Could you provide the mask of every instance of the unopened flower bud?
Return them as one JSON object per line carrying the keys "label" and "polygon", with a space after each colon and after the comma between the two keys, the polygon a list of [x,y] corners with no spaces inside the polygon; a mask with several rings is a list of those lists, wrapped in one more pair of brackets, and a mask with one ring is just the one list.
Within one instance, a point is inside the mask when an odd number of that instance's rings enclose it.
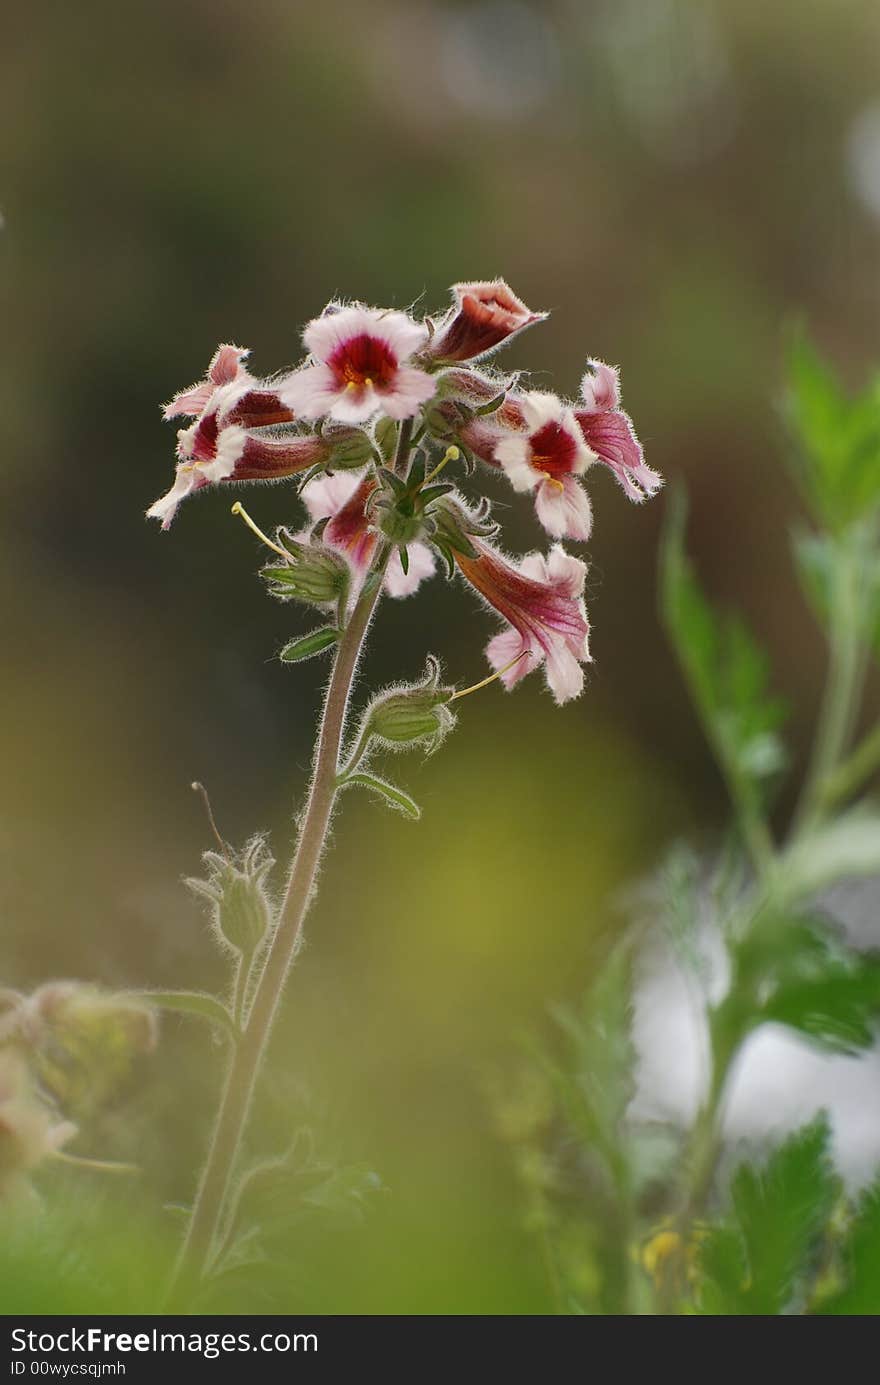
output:
{"label": "unopened flower bud", "polygon": [[281,600],[293,599],[309,604],[322,606],[338,602],[347,592],[350,579],[350,570],[344,558],[324,543],[313,539],[305,541],[293,538],[282,531],[279,535],[289,556],[287,564],[268,566],[262,569],[262,575],[267,583],[270,594]]}
{"label": "unopened flower bud", "polygon": [[383,415],[377,422],[375,426],[375,438],[376,444],[384,460],[389,463],[394,455],[398,439],[399,427],[395,420]]}
{"label": "unopened flower bud", "polygon": [[206,852],[203,859],[208,869],[207,879],[190,879],[186,882],[193,891],[209,901],[211,907],[213,931],[222,948],[247,956],[252,956],[272,926],[274,913],[266,885],[266,879],[274,864],[264,838],[257,836],[239,854],[226,857],[212,851]]}
{"label": "unopened flower bud", "polygon": [[373,460],[375,455],[375,446],[369,434],[362,429],[350,428],[341,428],[325,432],[324,437],[332,450],[327,466],[330,471],[358,469],[363,467]]}
{"label": "unopened flower bud", "polygon": [[376,697],[368,709],[366,720],[366,733],[393,748],[400,748],[419,743],[427,743],[432,749],[437,747],[455,725],[455,717],[449,705],[454,689],[439,684],[440,664],[431,656],[422,684],[392,688]]}

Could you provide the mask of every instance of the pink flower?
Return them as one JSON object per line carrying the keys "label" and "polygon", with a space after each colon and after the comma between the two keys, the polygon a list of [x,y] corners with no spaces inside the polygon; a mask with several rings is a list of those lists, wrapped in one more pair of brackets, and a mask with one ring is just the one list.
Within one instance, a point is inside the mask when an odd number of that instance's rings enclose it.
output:
{"label": "pink flower", "polygon": [[501,676],[508,690],[540,663],[544,662],[546,681],[558,705],[580,695],[585,684],[582,664],[590,660],[588,645],[589,628],[583,599],[586,565],[556,544],[547,558],[537,552],[527,556],[516,567],[480,538],[470,537],[476,559],[455,550],[455,560],[466,579],[509,626],[490,641],[485,654],[496,672],[517,659]]}
{"label": "pink flower", "polygon": [[[304,487],[302,497],[314,522],[327,520],[322,537],[324,542],[347,557],[356,579],[361,579],[371,563],[378,539],[366,513],[366,504],[378,482],[369,474],[345,471],[317,478]],[[407,545],[408,572],[404,573],[398,550],[392,554],[385,575],[385,589],[391,597],[402,598],[414,593],[423,580],[434,574],[435,562],[431,549],[424,543],[416,541]]]}
{"label": "pink flower", "polygon": [[455,362],[473,359],[491,352],[532,324],[547,318],[546,312],[534,313],[514,294],[503,279],[457,284],[453,286],[454,306],[439,324],[424,354],[432,360]]}
{"label": "pink flower", "polygon": [[167,421],[182,415],[197,417],[209,412],[216,413],[222,421],[254,427],[292,421],[292,411],[282,404],[276,392],[252,376],[243,364],[250,351],[231,345],[221,345],[210,362],[206,379],[177,394],[163,409],[163,416]]}
{"label": "pink flower", "polygon": [[643,451],[629,415],[620,408],[619,375],[617,370],[600,361],[590,360],[582,384],[583,408],[575,409],[575,417],[587,444],[597,458],[614,472],[630,499],[640,502],[655,495],[663,483],[662,477],[645,463]]}
{"label": "pink flower", "polygon": [[586,492],[576,479],[595,458],[585,443],[572,409],[552,394],[533,392],[522,397],[520,401],[526,431],[505,435],[495,445],[494,456],[517,491],[534,491],[536,510],[543,527],[553,536],[585,541],[589,538],[592,520],[590,503]]}
{"label": "pink flower", "polygon": [[179,432],[177,449],[180,460],[171,489],[147,510],[147,516],[159,519],[165,531],[169,528],[179,505],[185,497],[207,485],[225,482],[276,480],[299,473],[329,458],[332,451],[327,441],[315,435],[264,436],[250,432],[238,424],[221,425],[216,412],[204,414],[191,428]]}
{"label": "pink flower", "polygon": [[373,310],[360,306],[337,308],[333,306],[307,326],[302,338],[315,361],[290,375],[280,386],[281,399],[299,415],[312,419],[327,416],[346,423],[362,423],[380,411],[395,420],[412,417],[435,392],[435,383],[427,373],[405,363],[425,343],[427,329],[402,312]]}

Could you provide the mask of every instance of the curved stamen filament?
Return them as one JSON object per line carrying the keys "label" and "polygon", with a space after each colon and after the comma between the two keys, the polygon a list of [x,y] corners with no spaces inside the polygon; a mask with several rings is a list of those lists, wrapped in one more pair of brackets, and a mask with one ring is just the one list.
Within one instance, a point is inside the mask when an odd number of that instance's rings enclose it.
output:
{"label": "curved stamen filament", "polygon": [[290,562],[290,554],[270,540],[249,515],[240,502],[235,502],[230,510],[232,514],[241,517],[254,534],[271,550],[283,558],[286,562]]}
{"label": "curved stamen filament", "polygon": [[455,692],[449,700],[454,701],[476,692],[491,684],[503,676],[507,671],[524,658],[531,658],[531,650],[525,649],[500,669],[475,684]]}

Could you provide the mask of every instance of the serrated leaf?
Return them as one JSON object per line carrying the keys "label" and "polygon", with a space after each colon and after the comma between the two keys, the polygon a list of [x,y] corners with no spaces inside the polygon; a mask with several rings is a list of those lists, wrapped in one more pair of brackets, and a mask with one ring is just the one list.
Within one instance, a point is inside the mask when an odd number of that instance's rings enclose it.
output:
{"label": "serrated leaf", "polygon": [[279,658],[284,662],[298,662],[324,652],[328,649],[337,644],[342,632],[332,627],[322,627],[304,636],[290,642],[280,651]]}
{"label": "serrated leaf", "polygon": [[732,1212],[729,1223],[710,1232],[701,1247],[700,1262],[705,1281],[701,1295],[701,1311],[725,1314],[778,1315],[797,1303],[813,1269],[816,1254],[838,1187],[828,1153],[830,1134],[827,1120],[823,1115],[788,1138],[760,1168],[749,1162],[738,1167],[731,1182]]}
{"label": "serrated leaf", "polygon": [[758,814],[768,781],[777,776],[786,763],[786,750],[777,730],[784,718],[784,705],[768,692],[768,663],[742,621],[735,617],[721,617],[706,601],[684,550],[685,501],[680,497],[671,504],[663,542],[661,568],[663,618],[681,664],[704,729],[715,750],[735,797],[750,816]]}
{"label": "serrated leaf", "polygon": [[186,991],[139,991],[130,993],[160,1009],[188,1014],[214,1025],[223,1030],[231,1037],[235,1037],[238,1031],[231,1014],[219,999],[207,993]]}
{"label": "serrated leaf", "polygon": [[369,789],[381,796],[392,808],[415,820],[420,818],[421,810],[415,801],[407,794],[396,786],[370,773],[358,772],[347,776],[343,782],[344,786],[353,785]]}
{"label": "serrated leaf", "polygon": [[635,1071],[636,1054],[632,1036],[632,1017],[631,961],[628,949],[620,947],[606,960],[578,1009],[555,1007],[551,1012],[568,1040],[569,1058],[555,1074],[570,1121],[588,1142],[599,1148],[609,1165],[614,1165],[621,1138],[620,1127],[625,1112],[635,1092]]}
{"label": "serrated leaf", "polygon": [[843,1272],[847,1281],[845,1289],[822,1303],[816,1311],[824,1315],[877,1315],[880,1311],[880,1177],[862,1195],[856,1206],[854,1218],[842,1250]]}

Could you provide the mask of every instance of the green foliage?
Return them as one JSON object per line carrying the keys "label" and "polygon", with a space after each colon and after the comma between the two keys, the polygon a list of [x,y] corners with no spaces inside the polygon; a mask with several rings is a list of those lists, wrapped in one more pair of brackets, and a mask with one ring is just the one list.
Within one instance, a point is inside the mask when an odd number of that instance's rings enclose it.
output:
{"label": "green foliage", "polygon": [[818,920],[793,918],[767,910],[757,917],[755,926],[731,948],[732,978],[731,990],[719,1012],[741,1037],[761,1023],[775,1022],[796,1030],[830,1052],[853,1053],[870,1046],[875,1036],[875,1022],[880,1016],[880,958],[849,949],[831,929]]}
{"label": "green foliage", "polygon": [[861,1196],[854,1209],[850,1227],[839,1249],[840,1273],[844,1286],[819,1302],[817,1312],[829,1315],[876,1315],[880,1310],[880,1177]]}
{"label": "green foliage", "polygon": [[739,1166],[730,1182],[731,1210],[724,1222],[709,1231],[700,1248],[701,1287],[699,1298],[700,1311],[713,1315],[777,1315],[803,1299],[838,1186],[828,1153],[829,1131],[826,1119],[821,1116],[786,1140],[760,1168],[748,1162]]}
{"label": "green foliage", "polygon": [[786,414],[799,444],[794,471],[818,520],[834,534],[876,510],[880,497],[880,378],[875,377],[858,397],[848,398],[830,368],[824,363],[806,337],[800,332],[793,340],[789,354]]}
{"label": "green foliage", "polygon": [[760,809],[768,781],[774,779],[786,763],[786,752],[778,730],[784,718],[784,705],[768,692],[768,663],[743,623],[735,617],[720,618],[704,597],[684,550],[685,502],[680,495],[671,501],[661,557],[661,590],[663,619],[685,674],[700,718],[730,785],[732,793],[746,815],[753,818]]}
{"label": "green foliage", "polygon": [[567,1056],[564,1066],[556,1069],[557,1084],[570,1122],[612,1165],[620,1142],[620,1123],[635,1090],[633,1073],[635,1053],[632,1037],[631,959],[627,948],[618,948],[599,971],[581,1006],[576,1010],[560,1006],[554,1007],[554,1017],[566,1040]]}
{"label": "green foliage", "polygon": [[[731,1074],[748,1038],[764,1025],[780,1025],[827,1054],[857,1056],[874,1045],[880,1016],[880,955],[856,950],[822,913],[822,893],[842,880],[880,876],[880,808],[859,793],[880,764],[880,732],[876,728],[853,750],[868,656],[880,647],[880,380],[850,402],[807,344],[799,339],[790,358],[789,414],[801,442],[800,479],[822,529],[796,538],[794,556],[804,588],[829,637],[828,683],[802,797],[781,842],[766,814],[769,792],[785,763],[781,704],[769,691],[768,661],[740,620],[719,615],[706,598],[684,551],[685,506],[681,496],[671,502],[661,557],[662,614],[698,715],[729,787],[735,821],[718,859],[710,863],[688,844],[675,845],[637,906],[642,923],[664,923],[667,947],[687,975],[707,1028],[709,1060],[705,1095],[690,1130],[638,1125],[629,1106],[635,1088],[630,975],[637,935],[614,952],[579,1009],[556,1010],[567,1044],[562,1058],[538,1055],[556,1096],[555,1120],[520,1134],[519,1170],[550,1248],[544,1257],[562,1280],[559,1311],[722,1315],[871,1314],[880,1311],[880,1181],[849,1208],[831,1160],[828,1121],[821,1115],[762,1159],[752,1150],[731,1169],[722,1120]],[[626,1273],[619,1253],[623,1237],[640,1269]],[[579,1261],[568,1253],[573,1225],[584,1248]],[[722,999],[711,999],[725,978]]]}

